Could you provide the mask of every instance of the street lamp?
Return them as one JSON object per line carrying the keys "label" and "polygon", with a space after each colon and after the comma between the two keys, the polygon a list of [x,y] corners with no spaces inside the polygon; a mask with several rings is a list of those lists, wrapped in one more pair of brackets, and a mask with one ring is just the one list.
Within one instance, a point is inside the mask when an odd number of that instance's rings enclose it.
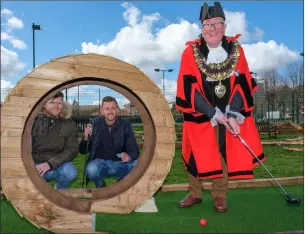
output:
{"label": "street lamp", "polygon": [[166,70],[160,69],[153,69],[157,72],[158,72],[162,71],[163,73],[163,93],[165,97],[165,77],[164,73],[167,72],[171,72],[174,70],[172,69],[164,69]]}
{"label": "street lamp", "polygon": [[35,30],[42,30],[41,26],[39,25],[35,25],[33,22],[32,26],[33,34],[33,70],[35,67]]}

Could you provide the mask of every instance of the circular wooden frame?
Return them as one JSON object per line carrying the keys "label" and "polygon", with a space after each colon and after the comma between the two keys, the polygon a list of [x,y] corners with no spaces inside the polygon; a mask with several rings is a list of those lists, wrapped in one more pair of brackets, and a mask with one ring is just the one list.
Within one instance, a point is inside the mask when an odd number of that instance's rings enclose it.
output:
{"label": "circular wooden frame", "polygon": [[[3,191],[18,212],[38,227],[42,227],[53,232],[91,232],[92,219],[90,214],[97,212],[120,213],[128,213],[140,206],[156,192],[161,186],[170,169],[175,151],[175,132],[174,121],[167,102],[157,85],[136,67],[112,57],[94,54],[81,54],[68,56],[55,59],[50,62],[40,66],[19,81],[7,97],[1,109],[1,182]],[[111,186],[101,189],[92,189],[92,200],[82,200],[68,196],[61,192],[50,187],[37,173],[30,152],[30,136],[34,118],[44,103],[60,90],[82,84],[93,84],[102,85],[113,89],[121,93],[134,103],[140,114],[144,127],[144,148],[137,165],[126,178]]]}

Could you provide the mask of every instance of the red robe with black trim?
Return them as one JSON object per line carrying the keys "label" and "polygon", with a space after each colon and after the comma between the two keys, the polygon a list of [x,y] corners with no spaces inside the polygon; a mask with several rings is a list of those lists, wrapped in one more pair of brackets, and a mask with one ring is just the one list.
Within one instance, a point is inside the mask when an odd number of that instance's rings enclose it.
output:
{"label": "red robe with black trim", "polygon": [[[182,54],[180,69],[177,84],[176,105],[176,109],[181,110],[184,116],[182,142],[182,153],[184,165],[187,170],[191,169],[196,171],[197,175],[200,179],[205,179],[222,177],[223,174],[215,129],[212,125],[210,119],[202,113],[196,112],[194,101],[195,89],[209,102],[203,88],[202,74],[196,63],[192,46],[193,43],[201,44],[201,39],[195,41],[187,43],[187,47]],[[248,66],[242,47],[238,45],[240,55],[234,71],[239,71],[229,77],[230,95],[228,103],[229,106],[236,91],[239,91],[243,100],[243,108],[240,112],[246,117],[244,123],[240,125],[240,135],[245,141],[260,160],[264,161],[265,159],[262,146],[252,113],[254,108],[253,103],[253,94],[258,88],[250,73]],[[259,163],[237,137],[234,137],[230,132],[226,130],[225,135],[225,147],[226,161],[229,179],[238,179],[253,178],[253,168],[259,164]],[[231,43],[235,38],[224,37],[227,43]]]}

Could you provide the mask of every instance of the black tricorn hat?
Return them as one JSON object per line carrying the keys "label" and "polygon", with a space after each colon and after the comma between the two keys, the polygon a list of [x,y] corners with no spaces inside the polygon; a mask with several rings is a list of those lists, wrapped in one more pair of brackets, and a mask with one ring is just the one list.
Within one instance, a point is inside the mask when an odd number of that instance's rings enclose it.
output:
{"label": "black tricorn hat", "polygon": [[214,2],[214,6],[210,6],[210,8],[207,3],[204,3],[201,8],[200,15],[199,19],[201,22],[207,19],[218,17],[220,17],[224,19],[225,21],[225,17],[221,4],[218,2]]}

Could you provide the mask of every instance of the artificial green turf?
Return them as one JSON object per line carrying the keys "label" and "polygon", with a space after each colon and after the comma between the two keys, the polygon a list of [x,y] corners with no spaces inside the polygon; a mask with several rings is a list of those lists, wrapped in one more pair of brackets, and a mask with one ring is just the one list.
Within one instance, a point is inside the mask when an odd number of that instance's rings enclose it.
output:
{"label": "artificial green turf", "polygon": [[1,225],[0,233],[51,233],[43,229],[39,229],[37,228],[33,225],[26,219],[25,218],[21,218],[9,201],[4,200],[0,200],[1,206]]}
{"label": "artificial green turf", "polygon": [[[229,190],[228,199],[229,209],[227,213],[216,213],[212,206],[212,200],[208,191],[203,191],[203,203],[190,208],[178,208],[176,203],[185,196],[187,192],[160,192],[155,197],[159,213],[132,213],[127,215],[97,214],[96,227],[96,231],[105,231],[113,233],[203,233],[201,232],[217,233],[274,232],[297,230],[303,230],[304,211],[303,200],[303,186],[286,186],[285,188],[290,195],[301,198],[302,202],[301,206],[288,206],[276,187],[263,188],[233,189]],[[1,233],[49,233],[45,230],[36,228],[25,219],[20,217],[8,201],[1,200]],[[203,227],[199,225],[199,221],[202,217],[207,220],[207,225]]]}
{"label": "artificial green turf", "polygon": [[[287,177],[300,176],[304,174],[303,170],[304,166],[304,151],[295,151],[287,150],[279,146],[275,146],[263,145],[264,153],[266,158],[265,165],[271,172],[275,177]],[[180,184],[187,183],[186,173],[183,167],[182,160],[181,149],[176,149],[174,158],[171,167],[170,171],[165,180],[163,184]],[[70,188],[81,188],[82,186],[83,171],[85,160],[85,155],[78,154],[78,155],[73,162],[77,170],[77,177],[75,181],[71,184]],[[254,178],[270,178],[269,174],[264,170],[262,166],[259,166],[254,169]],[[112,178],[107,178],[106,183],[108,186],[116,182],[116,179]],[[95,188],[94,182],[90,181],[87,188]],[[48,182],[54,187],[55,182]]]}
{"label": "artificial green turf", "polygon": [[[248,232],[255,233],[278,232],[296,230],[303,230],[304,222],[304,208],[303,203],[299,206],[288,206],[285,200],[273,186],[268,188],[234,189],[229,190],[228,198],[229,210],[225,213],[217,213],[212,206],[212,200],[208,191],[203,192],[203,203],[189,208],[181,208],[177,207],[177,202],[185,196],[187,192],[165,192],[157,194],[155,198],[159,213],[132,213],[127,215],[97,214],[96,231],[103,231],[113,233],[216,233],[244,233]],[[300,197],[303,201],[303,186],[287,186],[286,189],[290,195]],[[207,219],[207,226],[200,226],[199,222],[201,218]]]}

